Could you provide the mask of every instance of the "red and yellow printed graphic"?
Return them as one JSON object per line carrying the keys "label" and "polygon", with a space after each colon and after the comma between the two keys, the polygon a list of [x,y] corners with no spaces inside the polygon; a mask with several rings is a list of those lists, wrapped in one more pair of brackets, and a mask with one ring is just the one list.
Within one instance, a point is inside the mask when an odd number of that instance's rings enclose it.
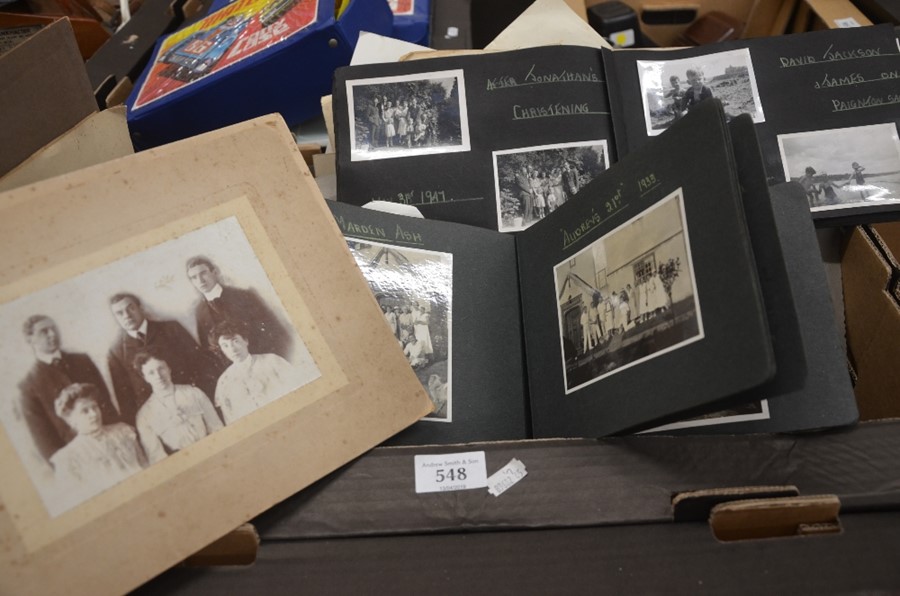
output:
{"label": "red and yellow printed graphic", "polygon": [[296,34],[315,22],[317,14],[318,0],[238,0],[208,16],[195,24],[171,35],[162,44],[149,73],[141,87],[132,109],[136,110],[162,98],[215,72],[220,72],[241,61]]}
{"label": "red and yellow printed graphic", "polygon": [[414,8],[415,0],[388,0],[389,5],[394,15],[412,15],[414,12]]}

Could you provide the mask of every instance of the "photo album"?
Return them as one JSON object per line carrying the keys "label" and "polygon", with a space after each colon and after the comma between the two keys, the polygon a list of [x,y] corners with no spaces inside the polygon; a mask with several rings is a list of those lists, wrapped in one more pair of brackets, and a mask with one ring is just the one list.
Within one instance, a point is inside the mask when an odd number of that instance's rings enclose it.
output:
{"label": "photo album", "polygon": [[751,114],[761,144],[768,182],[798,181],[804,187],[812,215],[817,222],[842,225],[894,216],[900,209],[900,147],[898,105],[900,101],[900,45],[890,24],[733,41],[707,46],[661,52],[649,50],[604,51],[604,63],[614,121],[614,137],[621,156],[668,128],[697,102],[708,97],[720,98],[729,117],[742,113]]}
{"label": "photo album", "polygon": [[794,180],[804,186],[813,219],[820,225],[836,225],[887,217],[900,210],[900,140],[896,107],[900,100],[900,73],[895,66],[900,50],[892,26],[887,25],[735,41],[677,50],[603,50],[565,45],[341,68],[336,71],[333,92],[335,118],[339,201],[359,205],[378,199],[416,206],[426,218],[469,224],[505,232],[521,232],[556,209],[617,160],[668,128],[708,97],[719,98],[728,120],[743,112],[750,115],[761,143],[768,184]]}
{"label": "photo album", "polygon": [[[4,396],[0,406],[0,593],[125,593],[225,535],[243,523],[416,422],[433,410],[432,402],[396,345],[283,119],[268,116],[0,194],[0,327],[4,339],[0,361]],[[103,560],[104,573],[83,572]]]}
{"label": "photo album", "polygon": [[341,201],[359,205],[378,199],[416,206],[426,218],[462,223],[507,232],[522,231],[569,199],[582,186],[615,161],[607,91],[603,78],[602,56],[596,49],[569,45],[388,64],[361,65],[336,70],[333,96],[337,139],[338,195]]}
{"label": "photo album", "polygon": [[[440,412],[447,411],[448,426],[424,419],[413,427],[418,442],[441,443],[459,425],[453,436],[479,436],[513,423],[528,395],[531,437],[593,437],[662,427],[667,431],[754,432],[801,430],[851,424],[857,416],[837,337],[833,314],[810,298],[825,289],[824,268],[805,263],[797,271],[789,261],[816,243],[807,206],[789,191],[770,194],[750,115],[728,121],[720,102],[713,100],[703,102],[668,130],[583,186],[572,199],[515,236],[456,223],[403,216],[337,203],[330,208],[383,311],[387,325]],[[465,417],[496,411],[489,419]],[[775,199],[781,197],[790,205],[780,208]]]}

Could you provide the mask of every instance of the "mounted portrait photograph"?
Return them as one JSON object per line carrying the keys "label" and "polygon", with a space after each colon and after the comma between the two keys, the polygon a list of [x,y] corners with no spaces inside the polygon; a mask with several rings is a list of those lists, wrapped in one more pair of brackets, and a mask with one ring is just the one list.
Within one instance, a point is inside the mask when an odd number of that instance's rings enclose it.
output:
{"label": "mounted portrait photograph", "polygon": [[727,120],[747,112],[757,124],[765,121],[750,54],[748,49],[737,49],[693,58],[655,61],[637,61],[647,135],[652,136],[658,135],[703,100],[713,96],[722,102]]}
{"label": "mounted portrait photograph", "polygon": [[439,153],[470,151],[470,143],[464,78],[462,69],[418,74],[346,81],[349,114],[351,161],[406,157]]}
{"label": "mounted portrait photograph", "polygon": [[679,189],[554,267],[554,272],[565,386],[567,394],[621,371],[699,340],[704,337],[681,191]]}
{"label": "mounted portrait photograph", "polygon": [[555,210],[571,198],[585,185],[600,173],[609,167],[607,140],[588,141],[526,147],[492,152],[499,232],[513,232],[523,230]]}
{"label": "mounted portrait photograph", "polygon": [[350,250],[369,285],[382,311],[385,320],[404,355],[434,404],[434,411],[422,420],[452,422],[451,361],[452,254],[348,239]]}
{"label": "mounted portrait photograph", "polygon": [[833,210],[866,205],[900,202],[900,140],[895,123],[885,123],[864,126],[779,135],[778,141],[786,180],[799,182],[803,187],[812,212]]}
{"label": "mounted portrait photograph", "polygon": [[290,323],[289,317],[236,217],[232,216],[88,271],[0,306],[0,328],[5,339],[0,367],[7,397],[0,409],[0,422],[50,516],[54,517],[181,451],[190,452],[193,446],[270,403],[320,377],[320,372],[302,339]]}

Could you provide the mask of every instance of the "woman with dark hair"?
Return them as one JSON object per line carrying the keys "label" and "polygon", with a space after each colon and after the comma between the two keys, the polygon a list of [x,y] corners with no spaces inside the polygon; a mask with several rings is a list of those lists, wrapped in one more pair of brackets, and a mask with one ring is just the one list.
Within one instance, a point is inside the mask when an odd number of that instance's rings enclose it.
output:
{"label": "woman with dark hair", "polygon": [[134,360],[133,366],[150,386],[153,392],[137,413],[136,424],[142,445],[151,463],[159,462],[170,454],[185,448],[223,427],[222,422],[205,393],[193,385],[177,385],[172,381],[171,368],[155,349],[139,352]]}
{"label": "woman with dark hair", "polygon": [[225,421],[228,425],[304,384],[300,371],[282,357],[272,353],[252,354],[243,327],[234,322],[224,321],[216,326],[210,334],[225,356],[232,364],[223,372],[218,381],[215,393],[215,402],[222,412]]}

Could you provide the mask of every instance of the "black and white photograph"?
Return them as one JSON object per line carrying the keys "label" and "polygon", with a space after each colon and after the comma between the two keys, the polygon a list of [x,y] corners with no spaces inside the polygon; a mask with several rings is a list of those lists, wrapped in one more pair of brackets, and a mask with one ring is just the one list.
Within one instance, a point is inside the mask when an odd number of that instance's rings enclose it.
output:
{"label": "black and white photograph", "polygon": [[422,419],[428,421],[452,422],[451,361],[452,254],[348,239],[348,245],[381,308],[385,320],[403,353],[434,405],[434,411]]}
{"label": "black and white photograph", "polygon": [[681,191],[679,189],[553,268],[554,272],[566,394],[571,393],[611,375],[699,340],[704,336]]}
{"label": "black and white photograph", "polygon": [[757,402],[750,402],[728,409],[720,410],[688,419],[652,428],[637,434],[661,432],[683,429],[694,428],[767,419],[771,418],[767,400],[762,400]]}
{"label": "black and white photograph", "polygon": [[786,180],[798,182],[804,187],[811,211],[825,211],[857,206],[895,202],[900,203],[900,141],[896,124],[884,123],[864,126],[779,135],[778,141]]}
{"label": "black and white photograph", "polygon": [[493,161],[498,220],[498,230],[502,232],[521,231],[560,207],[596,176],[609,167],[607,140],[586,141],[527,147],[493,152]]}
{"label": "black and white photograph", "polygon": [[757,124],[765,121],[750,54],[748,49],[737,49],[693,58],[661,61],[636,61],[640,81],[646,127],[648,136],[657,136],[704,99],[715,96],[722,102],[727,120],[747,112]]}
{"label": "black and white photograph", "polygon": [[349,110],[351,161],[407,157],[440,153],[470,151],[470,142],[463,70],[451,70],[417,74],[346,81]]}
{"label": "black and white photograph", "polygon": [[320,376],[320,371],[295,328],[236,217],[229,217],[0,305],[0,331],[5,339],[0,367],[7,397],[0,405],[0,421],[51,517],[57,516],[178,452],[191,450],[193,445]]}

